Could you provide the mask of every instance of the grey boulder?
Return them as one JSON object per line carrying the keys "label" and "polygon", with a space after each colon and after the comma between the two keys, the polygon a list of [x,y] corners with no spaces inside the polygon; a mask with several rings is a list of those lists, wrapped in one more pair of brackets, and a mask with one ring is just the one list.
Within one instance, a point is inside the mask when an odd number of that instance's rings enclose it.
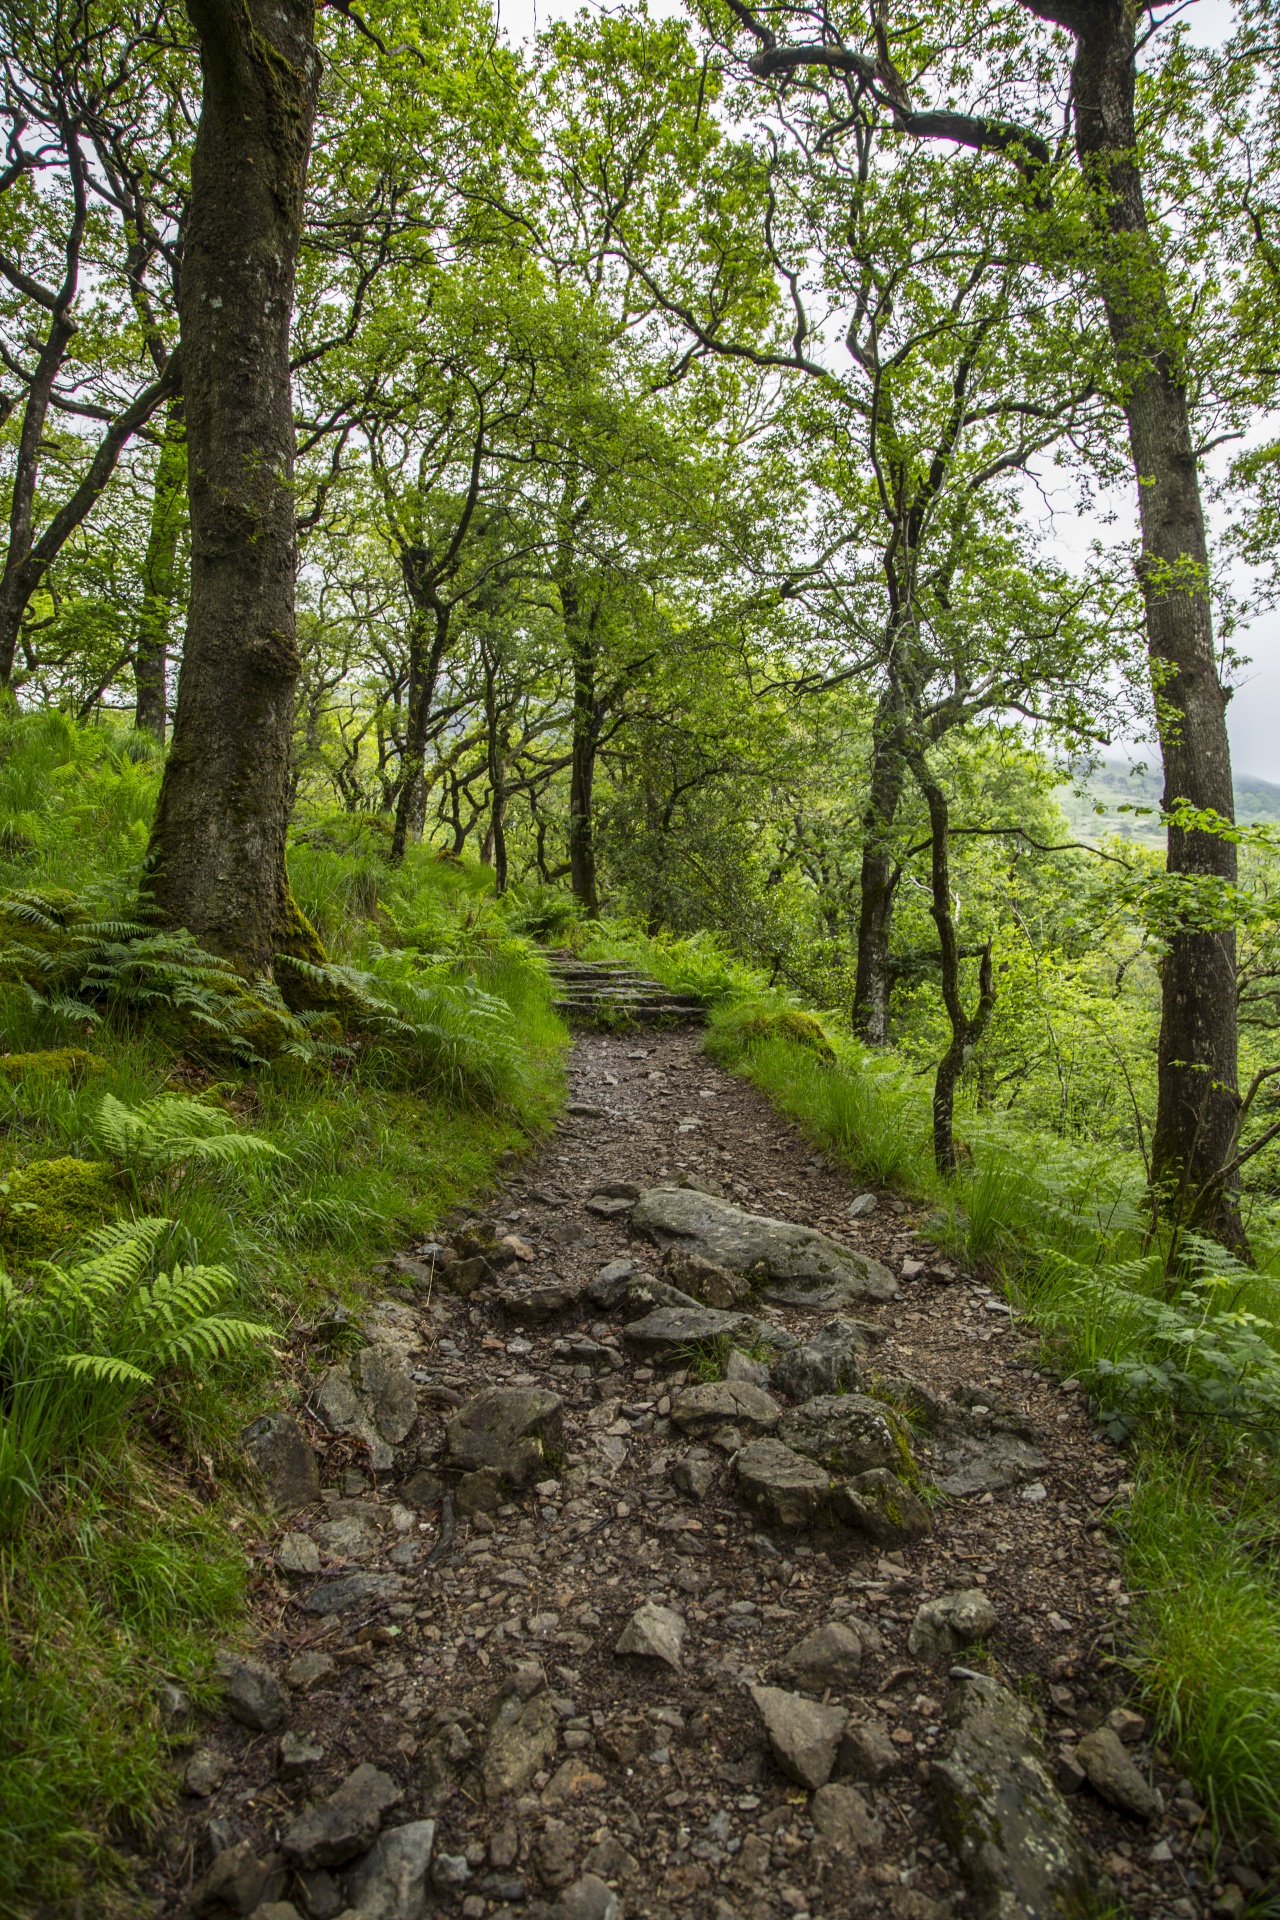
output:
{"label": "grey boulder", "polygon": [[320,1500],[320,1486],[317,1458],[298,1422],[287,1414],[264,1415],[242,1431],[241,1439],[246,1455],[260,1476],[271,1503],[283,1511],[293,1511]]}
{"label": "grey boulder", "polygon": [[836,1488],[833,1498],[834,1512],[841,1522],[865,1534],[876,1544],[887,1549],[898,1549],[915,1543],[932,1533],[932,1520],[923,1500],[886,1468],[875,1468]]}
{"label": "grey boulder", "polygon": [[417,1405],[414,1383],[408,1368],[397,1352],[388,1345],[378,1344],[365,1349],[356,1355],[353,1365],[353,1374],[361,1399],[374,1426],[385,1441],[397,1445],[405,1440],[417,1417]]}
{"label": "grey boulder", "polygon": [[900,1471],[913,1465],[906,1426],[888,1406],[864,1395],[851,1393],[816,1396],[784,1413],[777,1434],[786,1445],[823,1465],[834,1476],[845,1477],[882,1467]]}
{"label": "grey boulder", "polygon": [[524,1489],[547,1475],[546,1453],[563,1451],[564,1435],[561,1397],[543,1388],[487,1388],[465,1405],[446,1424],[446,1461],[450,1466],[471,1472],[486,1468],[494,1469],[516,1489]]}
{"label": "grey boulder", "polygon": [[1111,1805],[1142,1820],[1153,1820],[1163,1811],[1160,1796],[1139,1770],[1116,1731],[1104,1724],[1082,1738],[1076,1748],[1076,1758],[1094,1790]]}
{"label": "grey boulder", "polygon": [[322,1616],[349,1610],[371,1601],[395,1600],[404,1594],[406,1580],[400,1575],[372,1573],[351,1573],[323,1583],[312,1590],[303,1603],[305,1611]]}
{"label": "grey boulder", "polygon": [[344,1365],[335,1365],[326,1372],[315,1394],[314,1407],[317,1414],[331,1432],[358,1438],[367,1446],[371,1465],[376,1473],[389,1471],[395,1462],[392,1446],[377,1430],[369,1412],[354,1386],[349,1369]]}
{"label": "grey boulder", "polygon": [[951,1592],[922,1604],[916,1614],[908,1634],[908,1651],[914,1656],[932,1664],[950,1661],[961,1649],[991,1632],[997,1623],[997,1611],[988,1596],[980,1588]]}
{"label": "grey boulder", "polygon": [[1001,1491],[1033,1479],[1049,1468],[1050,1461],[1038,1448],[1019,1436],[1005,1432],[967,1435],[943,1448],[946,1472],[937,1476],[936,1483],[940,1490],[952,1497],[961,1498],[990,1491]]}
{"label": "grey boulder", "polygon": [[672,1422],[693,1439],[706,1439],[725,1426],[740,1429],[743,1433],[757,1435],[769,1432],[777,1427],[781,1411],[777,1403],[759,1387],[743,1381],[720,1380],[687,1387],[675,1396],[670,1410]]}
{"label": "grey boulder", "polygon": [[1099,1887],[1095,1864],[1054,1781],[1029,1707],[1008,1689],[986,1675],[964,1677],[953,1688],[946,1706],[948,1733],[930,1776],[944,1835],[953,1850],[981,1920],[1072,1920],[1090,1908]]}
{"label": "grey boulder", "polygon": [[745,1212],[725,1200],[686,1188],[655,1188],[643,1194],[632,1212],[632,1227],[665,1249],[677,1243],[727,1271],[775,1285],[783,1285],[803,1299],[838,1292],[846,1298],[865,1297],[889,1300],[897,1295],[897,1284],[887,1269],[817,1230]]}
{"label": "grey boulder", "polygon": [[814,1524],[827,1513],[831,1491],[830,1475],[812,1462],[775,1439],[762,1439],[749,1443],[736,1456],[733,1469],[743,1498],[766,1522],[786,1529],[802,1529]]}
{"label": "grey boulder", "polygon": [[621,1920],[622,1909],[617,1895],[604,1880],[592,1873],[585,1873],[567,1887],[552,1910],[557,1920]]}
{"label": "grey boulder", "polygon": [[807,1635],[788,1651],[781,1664],[783,1672],[798,1686],[817,1692],[847,1688],[855,1683],[861,1668],[865,1644],[862,1635],[842,1622],[830,1622]]}
{"label": "grey boulder", "polygon": [[776,1762],[789,1777],[810,1790],[822,1787],[830,1778],[848,1718],[844,1710],[820,1705],[797,1694],[773,1687],[752,1686],[749,1691],[761,1716]]}
{"label": "grey boulder", "polygon": [[261,1860],[255,1855],[251,1841],[245,1840],[218,1852],[205,1873],[191,1889],[185,1912],[195,1915],[251,1914],[273,1893],[282,1890],[284,1875],[279,1870],[279,1860]]}
{"label": "grey boulder", "polygon": [[703,1302],[667,1281],[636,1271],[633,1262],[616,1262],[612,1266],[627,1268],[626,1272],[608,1277],[612,1269],[608,1267],[584,1289],[585,1296],[595,1305],[625,1322],[642,1317],[657,1307],[701,1308]]}
{"label": "grey boulder", "polygon": [[289,1864],[304,1870],[343,1864],[366,1850],[376,1838],[384,1815],[404,1797],[392,1777],[366,1762],[355,1769],[329,1798],[305,1810],[286,1830],[280,1845]]}
{"label": "grey boulder", "polygon": [[691,1498],[700,1501],[704,1500],[711,1487],[715,1470],[710,1458],[694,1455],[688,1455],[677,1459],[671,1467],[671,1478],[677,1488]]}
{"label": "grey boulder", "polygon": [[886,1722],[874,1716],[848,1728],[841,1742],[836,1765],[836,1777],[852,1779],[874,1785],[902,1762],[904,1752],[891,1741]]}
{"label": "grey boulder", "polygon": [[626,1326],[623,1339],[642,1353],[659,1361],[684,1357],[691,1347],[754,1337],[756,1323],[747,1315],[694,1306],[688,1307],[659,1307]]}
{"label": "grey boulder", "polygon": [[724,1360],[722,1374],[723,1380],[744,1382],[765,1389],[770,1385],[770,1368],[766,1362],[753,1359],[737,1348],[731,1348]]}
{"label": "grey boulder", "polygon": [[430,1820],[415,1821],[382,1834],[369,1851],[345,1876],[349,1911],[363,1920],[422,1920],[426,1901],[428,1876],[435,1833],[435,1822]]}
{"label": "grey boulder", "polygon": [[777,1358],[770,1369],[770,1385],[793,1400],[804,1401],[816,1396],[855,1392],[860,1384],[860,1357],[866,1346],[865,1336],[847,1319],[836,1318],[820,1329],[810,1338]]}
{"label": "grey boulder", "polygon": [[232,1718],[256,1731],[272,1731],[281,1725],[288,1710],[289,1699],[285,1688],[271,1668],[261,1663],[230,1652],[224,1652],[218,1656],[217,1666],[224,1684],[224,1704]]}
{"label": "grey boulder", "polygon": [[678,1243],[665,1251],[662,1266],[666,1280],[703,1304],[718,1309],[732,1309],[750,1300],[753,1288],[746,1278],[689,1247]]}
{"label": "grey boulder", "polygon": [[819,1788],[809,1803],[808,1814],[820,1838],[836,1849],[851,1852],[858,1849],[877,1850],[883,1842],[883,1826],[872,1815],[863,1796],[856,1787],[839,1783],[830,1783]]}

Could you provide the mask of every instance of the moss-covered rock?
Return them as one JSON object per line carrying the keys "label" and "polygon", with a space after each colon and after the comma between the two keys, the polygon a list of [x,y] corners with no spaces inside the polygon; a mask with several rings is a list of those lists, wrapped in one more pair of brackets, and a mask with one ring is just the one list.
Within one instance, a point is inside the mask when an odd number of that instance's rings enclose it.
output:
{"label": "moss-covered rock", "polygon": [[25,1258],[48,1258],[115,1213],[119,1198],[110,1164],[85,1161],[68,1156],[34,1163],[11,1170],[0,1187],[0,1247]]}
{"label": "moss-covered rock", "polygon": [[62,1048],[0,1056],[0,1080],[15,1081],[30,1074],[78,1085],[89,1079],[99,1077],[105,1070],[105,1062],[99,1057],[78,1048]]}
{"label": "moss-covered rock", "polygon": [[735,1024],[735,1032],[742,1044],[749,1047],[769,1040],[780,1039],[805,1048],[824,1061],[834,1061],[836,1056],[819,1020],[813,1015],[803,1010],[785,1007],[777,1009],[754,1009]]}

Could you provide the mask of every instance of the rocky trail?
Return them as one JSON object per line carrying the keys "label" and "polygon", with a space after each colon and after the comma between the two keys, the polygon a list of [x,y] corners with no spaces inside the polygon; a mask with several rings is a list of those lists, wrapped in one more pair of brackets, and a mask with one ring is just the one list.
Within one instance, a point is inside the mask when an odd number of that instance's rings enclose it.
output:
{"label": "rocky trail", "polygon": [[397,1258],[362,1325],[332,1313],[294,1342],[306,1413],[263,1419],[246,1439],[281,1516],[272,1534],[252,1543],[261,1636],[252,1661],[226,1655],[224,1710],[180,1725],[181,1796],[143,1873],[157,1913],[414,1920],[423,1913],[472,1920],[803,1920],[803,1916],[1059,1915],[1094,1890],[1142,1916],[1232,1915],[1259,1878],[1248,1862],[1213,1862],[1202,1812],[1125,1704],[1125,1593],[1103,1520],[1126,1495],[1123,1457],[1092,1424],[1079,1392],[1044,1373],[1002,1301],[930,1246],[902,1202],[855,1192],[754,1089],[712,1065],[692,1028],[580,1035],[565,1116],[537,1161],[515,1163],[487,1211]]}

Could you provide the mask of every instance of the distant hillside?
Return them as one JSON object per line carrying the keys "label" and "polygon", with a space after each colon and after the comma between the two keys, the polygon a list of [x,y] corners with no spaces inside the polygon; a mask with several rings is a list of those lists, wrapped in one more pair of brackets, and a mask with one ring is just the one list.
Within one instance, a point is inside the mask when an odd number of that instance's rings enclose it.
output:
{"label": "distant hillside", "polygon": [[[1096,840],[1112,834],[1151,844],[1162,844],[1164,837],[1158,814],[1163,782],[1157,763],[1144,774],[1134,774],[1127,762],[1107,762],[1088,778],[1088,797],[1079,797],[1071,785],[1060,786],[1054,795],[1076,834],[1081,840]],[[1244,775],[1235,781],[1236,818],[1241,824],[1260,821],[1280,823],[1280,785]],[[1122,806],[1154,808],[1152,814],[1138,815],[1119,811]]]}

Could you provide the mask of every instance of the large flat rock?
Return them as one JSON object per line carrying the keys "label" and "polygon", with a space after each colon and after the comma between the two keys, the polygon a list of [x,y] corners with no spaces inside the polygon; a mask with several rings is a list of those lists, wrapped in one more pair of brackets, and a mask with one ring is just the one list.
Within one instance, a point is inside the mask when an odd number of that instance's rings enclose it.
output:
{"label": "large flat rock", "polygon": [[888,1270],[824,1233],[792,1223],[749,1214],[719,1197],[684,1188],[656,1188],[643,1193],[632,1212],[632,1226],[663,1248],[682,1245],[732,1273],[743,1274],[800,1302],[831,1304],[835,1297],[886,1300],[896,1297],[899,1287]]}
{"label": "large flat rock", "polygon": [[899,1473],[911,1472],[913,1463],[906,1425],[888,1405],[858,1393],[818,1395],[783,1414],[777,1436],[795,1451],[804,1454],[836,1476],[856,1475],[883,1466]]}
{"label": "large flat rock", "polygon": [[941,1491],[955,1499],[991,1491],[1001,1491],[1033,1479],[1050,1467],[1050,1460],[1040,1449],[1020,1436],[1004,1432],[969,1434],[944,1446],[943,1452],[947,1471],[936,1475],[936,1483]]}
{"label": "large flat rock", "polygon": [[626,1327],[623,1336],[626,1342],[658,1360],[669,1360],[687,1355],[688,1350],[706,1344],[713,1345],[723,1339],[733,1341],[742,1338],[754,1338],[757,1324],[750,1316],[706,1308],[659,1307]]}
{"label": "large flat rock", "polygon": [[1098,1890],[1097,1868],[1051,1775],[1032,1711],[1019,1697],[987,1675],[959,1679],[945,1707],[948,1732],[931,1776],[943,1831],[955,1854],[981,1920],[1073,1920],[1090,1911]]}

